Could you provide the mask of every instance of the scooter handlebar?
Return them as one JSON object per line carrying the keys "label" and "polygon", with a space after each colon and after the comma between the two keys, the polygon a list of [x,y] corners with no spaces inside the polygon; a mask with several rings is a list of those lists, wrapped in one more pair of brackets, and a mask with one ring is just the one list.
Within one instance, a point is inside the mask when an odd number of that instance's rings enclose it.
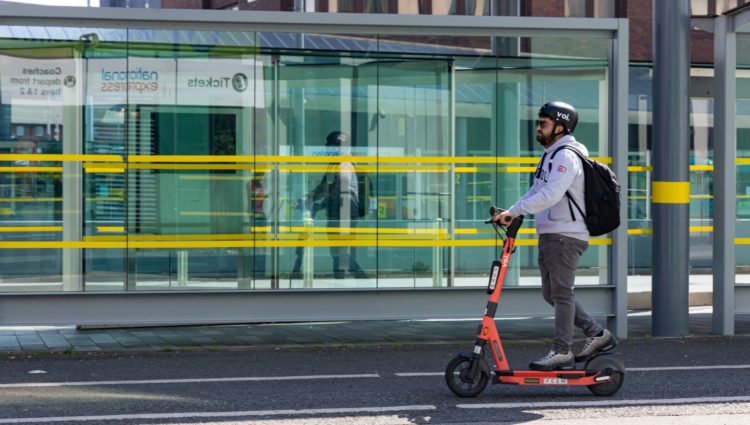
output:
{"label": "scooter handlebar", "polygon": [[[518,230],[521,226],[523,222],[524,216],[518,216],[511,220],[510,217],[506,217],[506,218],[501,225],[507,226],[506,233],[509,237],[515,238]],[[494,217],[506,211],[496,206],[492,206],[489,208],[489,212],[492,218],[484,222],[487,224],[494,223]]]}

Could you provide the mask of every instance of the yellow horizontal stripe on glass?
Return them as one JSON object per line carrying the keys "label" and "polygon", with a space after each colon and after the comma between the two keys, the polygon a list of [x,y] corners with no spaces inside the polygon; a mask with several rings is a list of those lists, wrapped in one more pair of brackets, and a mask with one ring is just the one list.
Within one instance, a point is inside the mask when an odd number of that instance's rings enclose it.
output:
{"label": "yellow horizontal stripe on glass", "polygon": [[[68,248],[91,249],[148,249],[233,248],[274,247],[280,248],[287,247],[384,247],[496,247],[500,243],[495,239],[469,240],[404,240],[396,239],[390,240],[376,239],[304,240],[262,240],[192,241],[138,241],[130,240],[126,241],[93,239],[83,241],[44,241],[22,242],[0,242],[0,249],[53,249]],[[516,246],[534,246],[538,244],[538,239],[517,239]],[[596,238],[589,241],[589,245],[608,245],[613,242],[608,238]]]}
{"label": "yellow horizontal stripe on glass", "polygon": [[125,227],[121,226],[97,226],[96,229],[97,232],[105,233],[124,232],[125,232]]}
{"label": "yellow horizontal stripe on glass", "polygon": [[746,245],[750,244],[750,238],[735,238],[735,244],[738,245]]}
{"label": "yellow horizontal stripe on glass", "polygon": [[[708,233],[713,232],[713,226],[689,226],[689,233]],[[653,234],[653,229],[628,229],[628,235],[649,235]]]}
{"label": "yellow horizontal stripe on glass", "polygon": [[151,163],[147,164],[128,164],[127,168],[131,169],[152,170],[230,170],[242,170],[255,171],[256,169],[255,165],[251,164],[178,164],[180,163],[154,164]]}
{"label": "yellow horizontal stripe on glass", "polygon": [[23,166],[17,166],[15,167],[0,167],[0,172],[30,173],[34,172],[43,173],[60,173],[63,171],[63,167],[55,167]]}
{"label": "yellow horizontal stripe on glass", "polygon": [[87,167],[83,170],[87,173],[97,173],[101,174],[106,173],[110,173],[114,174],[118,173],[122,173],[126,172],[124,167],[116,168],[109,168],[91,167]]}
{"label": "yellow horizontal stripe on glass", "polygon": [[201,241],[224,240],[252,240],[255,236],[252,234],[187,234],[183,235],[128,235],[128,241],[187,241],[194,240]]}
{"label": "yellow horizontal stripe on glass", "polygon": [[[375,234],[380,235],[426,235],[431,236],[446,235],[450,232],[446,229],[419,229],[397,228],[336,228],[314,227],[298,227],[280,226],[278,232],[296,234],[294,235],[313,233],[327,233],[349,235]],[[204,240],[227,239],[251,239],[255,233],[267,234],[272,232],[272,227],[252,227],[249,234],[196,234],[174,235],[129,235],[128,238],[132,240]],[[493,230],[471,229],[456,229],[455,234],[465,235],[492,234]],[[112,227],[100,226],[95,229],[100,232],[125,232],[124,227]],[[536,234],[535,229],[527,228],[518,230],[518,234]],[[98,236],[84,236],[85,240],[97,240]],[[56,227],[23,227],[23,229],[52,228]],[[58,231],[63,231],[61,226]],[[636,231],[632,228],[629,232]]]}
{"label": "yellow horizontal stripe on glass", "polygon": [[[128,164],[128,169],[152,170],[242,170],[260,172],[270,172],[274,167],[259,167],[252,164],[172,164],[155,163],[151,164]],[[443,173],[451,171],[451,167],[446,165],[415,165],[403,166],[381,165],[357,165],[356,170],[362,172],[377,173],[409,173],[420,172]],[[336,172],[341,170],[340,165],[277,165],[278,170],[282,172],[299,173],[317,173]],[[193,179],[226,179],[228,176],[200,176]],[[108,169],[101,169],[97,167],[95,172],[118,172],[116,168]],[[508,172],[530,171],[526,169]],[[530,167],[532,172],[535,167]]]}
{"label": "yellow horizontal stripe on glass", "polygon": [[750,165],[750,158],[736,158],[736,164],[739,165]]}
{"label": "yellow horizontal stripe on glass", "polygon": [[255,161],[259,162],[280,163],[303,162],[342,162],[396,164],[401,163],[421,163],[444,164],[536,164],[539,158],[531,157],[461,157],[439,156],[257,156]]}
{"label": "yellow horizontal stripe on glass", "polygon": [[[41,202],[61,202],[64,198],[60,198],[54,197],[56,198],[0,198],[0,202],[20,203]],[[125,198],[119,197],[103,197],[99,198],[85,198],[84,200],[88,202],[121,202],[125,200]]]}
{"label": "yellow horizontal stripe on glass", "polygon": [[118,163],[111,164],[101,163],[95,163],[87,162],[83,164],[84,171],[88,173],[125,173],[126,164]]}
{"label": "yellow horizontal stripe on glass", "polygon": [[211,155],[134,155],[129,157],[129,162],[146,163],[238,163],[246,162],[277,163],[321,163],[342,162],[365,163],[428,163],[441,164],[464,163],[536,163],[537,158],[513,157],[451,157],[429,156],[412,156],[382,157],[374,156],[340,156],[336,155],[324,156],[302,156],[298,155],[280,156],[260,155],[256,156],[246,155],[233,156]]}
{"label": "yellow horizontal stripe on glass", "polygon": [[[715,198],[711,195],[690,195],[689,199],[712,199]],[[636,200],[643,200],[647,199],[647,195],[632,195],[627,197],[629,198],[627,199]],[[746,195],[739,195],[735,198],[740,199],[745,199],[750,198],[750,196]]]}
{"label": "yellow horizontal stripe on glass", "polygon": [[[186,163],[206,163],[210,164],[223,163],[247,163],[266,162],[283,164],[296,162],[309,163],[322,163],[341,162],[395,164],[399,163],[410,164],[414,163],[451,164],[535,164],[539,161],[537,157],[453,157],[431,156],[297,156],[239,155],[235,156],[221,155],[131,155],[128,159],[128,163],[169,163],[173,164]],[[60,162],[106,162],[123,163],[123,157],[119,155],[98,154],[0,154],[0,161],[37,161]],[[612,157],[591,157],[601,162],[608,164],[612,163]],[[121,169],[123,167],[109,167],[116,164],[100,164],[102,169],[107,168]],[[464,173],[472,170],[463,170]]]}
{"label": "yellow horizontal stripe on glass", "polygon": [[[465,228],[463,229],[455,229],[454,233],[457,234],[471,235],[476,234],[485,234],[489,233],[490,234],[494,233],[494,230],[488,229],[481,229]],[[533,228],[522,228],[518,230],[518,234],[536,234],[536,230]]]}
{"label": "yellow horizontal stripe on glass", "polygon": [[510,173],[514,173],[519,172],[517,173],[524,172],[534,172],[536,169],[536,167],[506,167],[505,166],[504,171]]}
{"label": "yellow horizontal stripe on glass", "polygon": [[[653,172],[653,166],[628,166],[627,168],[628,172]],[[690,171],[713,171],[715,166],[711,165],[692,165],[688,167]]]}
{"label": "yellow horizontal stripe on glass", "polygon": [[0,202],[22,203],[31,202],[58,202],[64,199],[55,197],[53,198],[0,198]]}
{"label": "yellow horizontal stripe on glass", "polygon": [[75,241],[39,241],[17,242],[10,242],[4,241],[0,243],[0,249],[59,249],[63,248],[84,249],[96,249],[119,248],[124,248],[127,246],[122,242],[97,242]]}
{"label": "yellow horizontal stripe on glass", "polygon": [[336,227],[316,227],[294,226],[279,226],[279,232],[311,232],[334,233],[343,233],[378,234],[447,234],[447,229],[416,228],[358,228]]}
{"label": "yellow horizontal stripe on glass", "polygon": [[[406,241],[415,240],[429,240],[436,241],[449,239],[451,235],[436,235],[422,234],[402,235],[384,234],[386,235],[372,234],[351,235],[349,234],[330,234],[308,233],[287,233],[277,235],[278,240],[340,240],[359,241],[364,240],[375,241],[380,240],[384,241],[389,240],[402,240]],[[257,240],[272,240],[271,235],[265,235],[259,234]]]}
{"label": "yellow horizontal stripe on glass", "polygon": [[659,204],[685,204],[689,203],[690,197],[690,186],[689,182],[658,181],[654,181],[652,184],[652,202]]}
{"label": "yellow horizontal stripe on glass", "polygon": [[62,232],[64,227],[60,226],[22,226],[4,227],[0,226],[0,233],[13,232],[13,233],[30,232]]}
{"label": "yellow horizontal stripe on glass", "polygon": [[102,197],[100,198],[84,198],[84,201],[89,202],[122,202],[126,199],[119,197]]}
{"label": "yellow horizontal stripe on glass", "polygon": [[122,235],[112,236],[96,235],[84,236],[84,241],[111,241],[115,240],[124,241],[149,241],[153,242],[162,241],[207,241],[230,240],[254,240],[255,234],[187,234],[185,235]]}
{"label": "yellow horizontal stripe on glass", "polygon": [[[311,156],[292,155],[288,156],[252,155],[239,155],[235,156],[221,155],[132,155],[127,159],[131,163],[251,163],[257,162],[264,163],[325,163],[340,162],[393,164],[402,163],[409,164],[413,163],[452,164],[535,164],[539,161],[537,157],[461,157],[439,156]],[[612,163],[612,157],[595,157],[591,158],[604,163]]]}
{"label": "yellow horizontal stripe on glass", "polygon": [[0,161],[36,161],[59,162],[82,162],[86,161],[103,162],[122,162],[123,160],[122,156],[109,154],[0,154]]}
{"label": "yellow horizontal stripe on glass", "polygon": [[[135,242],[175,242],[204,241],[236,241],[271,240],[275,236],[268,234],[217,234],[213,235],[148,235],[132,236],[120,235],[114,236],[96,235],[84,236],[83,240],[99,242],[108,241],[118,241],[127,242],[131,244]],[[375,241],[379,239],[384,240],[439,240],[449,238],[449,235],[421,235],[417,234],[413,235],[388,235],[366,234],[361,235],[333,234],[289,233],[277,235],[280,240],[338,240],[359,241],[364,240]]]}

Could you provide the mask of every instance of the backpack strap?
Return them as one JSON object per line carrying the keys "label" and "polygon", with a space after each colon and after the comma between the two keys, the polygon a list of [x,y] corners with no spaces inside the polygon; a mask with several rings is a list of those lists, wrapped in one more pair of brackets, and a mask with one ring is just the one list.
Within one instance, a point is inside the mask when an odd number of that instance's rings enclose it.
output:
{"label": "backpack strap", "polygon": [[[585,157],[580,151],[568,145],[564,145],[556,149],[553,153],[550,158],[549,167],[549,172],[551,172],[552,165],[552,161],[556,155],[560,150],[566,149],[571,151],[575,153],[581,160],[583,167],[583,161]],[[565,194],[567,198],[572,220],[577,222],[571,203],[574,205],[579,212],[581,216],[585,219],[585,215],[580,207],[577,203],[572,197],[567,190]]]}
{"label": "backpack strap", "polygon": [[539,179],[542,171],[542,167],[547,154],[546,151],[541,158],[536,169],[535,174],[535,178]]}

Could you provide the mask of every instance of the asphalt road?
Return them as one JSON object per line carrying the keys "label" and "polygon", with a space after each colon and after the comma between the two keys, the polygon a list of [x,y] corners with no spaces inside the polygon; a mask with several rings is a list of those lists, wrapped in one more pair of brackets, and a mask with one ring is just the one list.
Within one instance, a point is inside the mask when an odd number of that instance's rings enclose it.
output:
{"label": "asphalt road", "polygon": [[[124,353],[83,353],[67,355],[33,354],[6,355],[0,358],[0,424],[34,423],[129,424],[277,424],[510,423],[543,421],[547,423],[611,423],[750,424],[750,337],[629,340],[618,346],[628,369],[623,388],[613,397],[595,397],[584,387],[530,387],[491,385],[478,397],[470,399],[457,398],[446,387],[442,374],[448,361],[459,351],[468,351],[472,347],[455,345],[379,346]],[[513,368],[520,368],[547,351],[547,344],[540,343],[506,343],[505,350]]]}

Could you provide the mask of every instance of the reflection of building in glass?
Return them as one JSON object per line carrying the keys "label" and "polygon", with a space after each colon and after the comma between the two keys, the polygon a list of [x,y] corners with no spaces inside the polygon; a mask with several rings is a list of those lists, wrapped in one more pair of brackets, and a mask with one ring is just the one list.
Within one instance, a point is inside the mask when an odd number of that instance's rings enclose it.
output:
{"label": "reflection of building in glass", "polygon": [[[161,8],[162,6],[167,7],[171,4],[175,4],[175,2],[169,0],[165,1],[161,0],[100,0],[100,7],[115,7],[138,8]],[[182,4],[185,5],[190,4],[183,1]]]}

